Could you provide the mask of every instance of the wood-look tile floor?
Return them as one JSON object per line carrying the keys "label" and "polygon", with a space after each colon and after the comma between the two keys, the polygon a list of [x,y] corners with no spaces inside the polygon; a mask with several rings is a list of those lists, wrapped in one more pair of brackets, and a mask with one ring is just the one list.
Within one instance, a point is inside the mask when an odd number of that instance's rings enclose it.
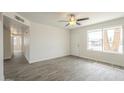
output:
{"label": "wood-look tile floor", "polygon": [[19,54],[15,56],[10,60],[5,61],[5,77],[7,80],[24,81],[92,81],[104,81],[102,80],[109,81],[117,81],[124,80],[124,69],[122,69],[110,66],[92,61],[76,57],[72,56],[63,57],[55,59],[39,62],[31,64],[28,64],[28,63],[24,57],[24,56],[21,55]]}

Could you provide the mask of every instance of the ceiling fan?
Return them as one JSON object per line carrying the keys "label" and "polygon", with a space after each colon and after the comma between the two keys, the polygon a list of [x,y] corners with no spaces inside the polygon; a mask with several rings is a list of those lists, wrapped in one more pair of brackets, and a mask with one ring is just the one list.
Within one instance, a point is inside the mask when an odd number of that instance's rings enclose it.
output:
{"label": "ceiling fan", "polygon": [[59,20],[59,22],[66,22],[68,23],[64,26],[75,25],[82,25],[78,22],[88,20],[90,19],[88,17],[84,18],[76,19],[75,15],[74,14],[70,14],[68,20]]}

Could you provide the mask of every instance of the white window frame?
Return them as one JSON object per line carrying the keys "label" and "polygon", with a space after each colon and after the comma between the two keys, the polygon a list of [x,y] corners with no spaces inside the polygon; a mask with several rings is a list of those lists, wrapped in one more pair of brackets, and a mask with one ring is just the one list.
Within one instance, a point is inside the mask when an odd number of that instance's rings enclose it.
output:
{"label": "white window frame", "polygon": [[100,50],[95,50],[89,49],[89,44],[88,33],[92,32],[96,32],[97,30],[101,30],[102,33],[102,29],[93,29],[88,31],[87,32],[87,50],[91,51],[102,52],[103,50],[103,39],[102,42],[102,50],[98,51]]}
{"label": "white window frame", "polygon": [[[124,31],[123,33],[124,29],[123,31],[124,27],[124,26],[120,25],[122,26],[116,26],[104,28],[96,29],[91,29],[87,31],[87,50],[89,51],[100,52],[114,54],[124,54],[124,42],[123,44],[124,38]],[[104,29],[109,29],[116,28],[117,27],[121,27],[122,33],[122,53],[118,52],[116,52],[104,51],[103,46],[103,33]],[[95,30],[101,30],[102,32],[102,50],[98,51],[100,50],[95,50],[89,49],[89,44],[88,41],[89,43],[88,34],[89,32],[93,32],[94,31],[95,33]]]}

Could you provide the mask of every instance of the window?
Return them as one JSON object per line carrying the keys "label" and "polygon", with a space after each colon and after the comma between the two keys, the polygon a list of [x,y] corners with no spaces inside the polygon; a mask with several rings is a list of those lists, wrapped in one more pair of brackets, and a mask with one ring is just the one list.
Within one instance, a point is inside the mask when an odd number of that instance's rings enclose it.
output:
{"label": "window", "polygon": [[108,52],[118,53],[122,53],[123,48],[122,45],[122,40],[123,42],[122,37],[122,27],[112,27],[114,28],[109,28],[103,29],[103,51]]}
{"label": "window", "polygon": [[96,29],[98,30],[94,30],[88,31],[88,49],[92,50],[101,51],[102,51],[102,30],[100,29]]}
{"label": "window", "polygon": [[94,30],[88,31],[88,49],[91,50],[106,52],[115,53],[123,53],[123,46],[122,41],[123,43],[122,34],[122,27],[120,26],[117,27],[107,28]]}

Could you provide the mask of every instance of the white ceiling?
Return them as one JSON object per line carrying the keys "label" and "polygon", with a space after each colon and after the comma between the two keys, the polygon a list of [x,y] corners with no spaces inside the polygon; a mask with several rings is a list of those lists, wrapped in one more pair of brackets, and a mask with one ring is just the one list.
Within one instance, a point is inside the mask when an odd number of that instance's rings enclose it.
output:
{"label": "white ceiling", "polygon": [[[30,20],[31,21],[38,23],[49,25],[55,26],[57,27],[66,28],[70,29],[78,27],[85,26],[97,23],[106,21],[122,17],[124,17],[124,12],[72,12],[74,13],[68,12],[18,12],[20,15]],[[76,16],[76,18],[82,18],[87,17],[91,18],[87,21],[85,21],[79,22],[83,25],[79,26],[71,26],[65,27],[66,23],[58,22],[60,20],[67,20],[67,16],[70,14],[75,14]]]}

